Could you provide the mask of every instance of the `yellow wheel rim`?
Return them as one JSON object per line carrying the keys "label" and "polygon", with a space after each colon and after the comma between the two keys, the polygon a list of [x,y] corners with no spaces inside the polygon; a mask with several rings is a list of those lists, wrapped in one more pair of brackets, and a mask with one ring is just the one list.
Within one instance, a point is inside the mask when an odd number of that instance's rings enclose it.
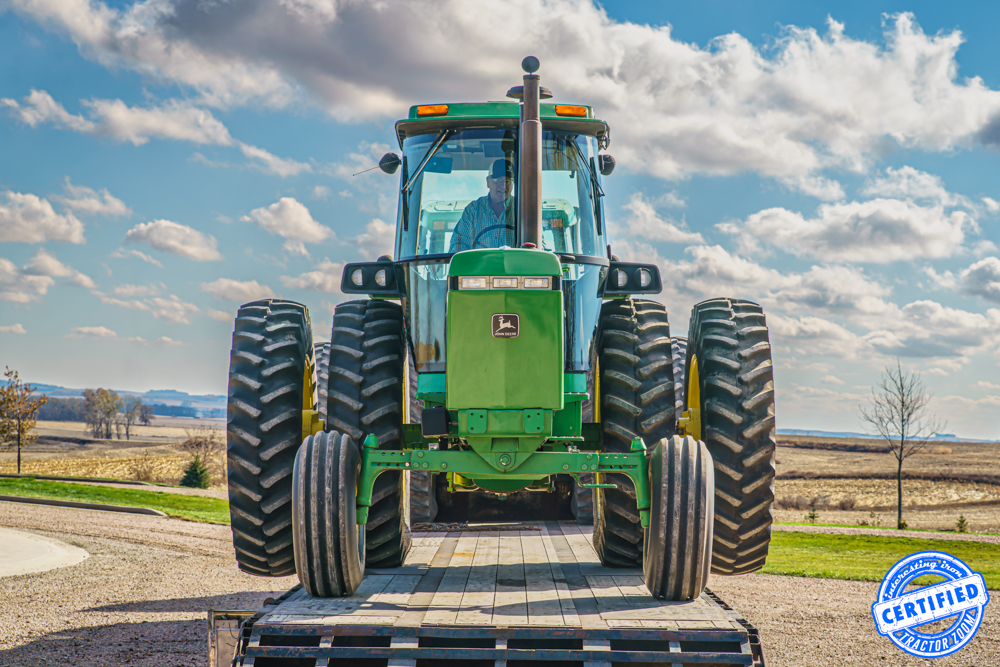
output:
{"label": "yellow wheel rim", "polygon": [[698,440],[702,440],[702,430],[700,414],[701,403],[700,398],[700,390],[698,360],[696,355],[692,354],[690,367],[688,371],[685,404],[685,410],[677,423],[684,435],[688,435]]}

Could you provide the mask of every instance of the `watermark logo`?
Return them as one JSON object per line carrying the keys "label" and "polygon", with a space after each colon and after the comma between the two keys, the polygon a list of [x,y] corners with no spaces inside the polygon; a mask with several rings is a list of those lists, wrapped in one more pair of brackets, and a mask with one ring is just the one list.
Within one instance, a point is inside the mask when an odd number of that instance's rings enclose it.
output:
{"label": "watermark logo", "polygon": [[[878,592],[877,600],[872,606],[872,612],[879,634],[886,636],[899,648],[915,656],[927,658],[937,658],[956,652],[969,643],[979,629],[989,597],[982,574],[974,572],[961,560],[944,552],[926,551],[913,554],[899,561],[885,576]],[[924,575],[935,575],[946,580],[907,592],[906,587],[914,580]],[[918,632],[917,628],[943,619],[952,619],[947,628],[935,633]]]}

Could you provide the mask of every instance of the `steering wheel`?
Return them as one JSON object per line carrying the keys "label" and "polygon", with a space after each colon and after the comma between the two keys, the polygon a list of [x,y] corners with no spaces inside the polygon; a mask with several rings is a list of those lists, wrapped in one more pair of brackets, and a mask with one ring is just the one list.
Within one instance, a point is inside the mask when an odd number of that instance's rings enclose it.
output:
{"label": "steering wheel", "polygon": [[510,224],[496,224],[487,227],[480,231],[475,238],[472,244],[472,249],[476,249],[476,246],[482,236],[488,232],[495,229],[500,229],[504,228],[512,230],[516,228]]}

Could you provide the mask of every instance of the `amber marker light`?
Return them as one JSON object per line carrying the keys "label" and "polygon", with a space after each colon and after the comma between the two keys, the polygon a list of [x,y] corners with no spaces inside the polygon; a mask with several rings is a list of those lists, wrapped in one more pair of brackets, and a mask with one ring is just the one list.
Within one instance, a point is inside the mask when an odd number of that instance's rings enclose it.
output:
{"label": "amber marker light", "polygon": [[437,105],[431,105],[417,106],[416,113],[418,117],[446,115],[448,114],[448,105],[442,104]]}
{"label": "amber marker light", "polygon": [[585,106],[555,105],[555,114],[560,116],[587,117],[587,109]]}

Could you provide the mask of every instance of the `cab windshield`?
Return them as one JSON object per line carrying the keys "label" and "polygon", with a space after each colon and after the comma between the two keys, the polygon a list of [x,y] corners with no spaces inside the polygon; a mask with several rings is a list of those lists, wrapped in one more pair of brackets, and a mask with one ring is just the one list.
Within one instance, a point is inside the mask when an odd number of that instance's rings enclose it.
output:
{"label": "cab windshield", "polygon": [[[409,137],[404,142],[404,169],[397,257],[401,259],[450,253],[460,250],[520,245],[518,224],[517,161],[517,134],[514,129],[490,128],[440,132]],[[597,141],[593,137],[546,129],[543,134],[542,171],[542,248],[559,253],[603,256],[600,221],[600,187],[595,166],[598,152]]]}

